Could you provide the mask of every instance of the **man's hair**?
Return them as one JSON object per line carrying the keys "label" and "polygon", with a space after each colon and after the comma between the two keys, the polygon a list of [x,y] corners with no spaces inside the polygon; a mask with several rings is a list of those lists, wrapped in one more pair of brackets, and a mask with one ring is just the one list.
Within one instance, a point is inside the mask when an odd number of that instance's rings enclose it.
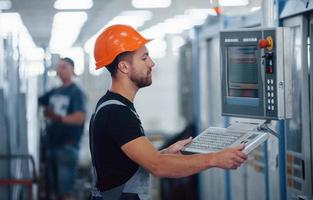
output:
{"label": "man's hair", "polygon": [[134,53],[130,51],[126,51],[128,52],[124,52],[120,54],[117,56],[116,57],[113,61],[113,62],[106,66],[107,69],[110,73],[112,78],[113,77],[116,75],[116,74],[119,62],[126,58],[127,57],[132,55]]}
{"label": "man's hair", "polygon": [[59,59],[63,61],[64,61],[71,65],[74,70],[75,65],[74,61],[70,58],[66,57]]}

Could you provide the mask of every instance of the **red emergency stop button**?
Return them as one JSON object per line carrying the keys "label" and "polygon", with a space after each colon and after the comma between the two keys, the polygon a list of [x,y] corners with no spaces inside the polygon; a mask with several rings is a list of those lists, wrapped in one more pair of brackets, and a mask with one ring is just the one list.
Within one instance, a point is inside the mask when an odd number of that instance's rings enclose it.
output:
{"label": "red emergency stop button", "polygon": [[260,39],[259,42],[259,48],[267,48],[267,50],[271,51],[273,48],[273,38],[270,36],[269,36],[265,39]]}
{"label": "red emergency stop button", "polygon": [[260,40],[259,41],[259,48],[266,48],[270,45],[268,40],[266,39],[262,39]]}

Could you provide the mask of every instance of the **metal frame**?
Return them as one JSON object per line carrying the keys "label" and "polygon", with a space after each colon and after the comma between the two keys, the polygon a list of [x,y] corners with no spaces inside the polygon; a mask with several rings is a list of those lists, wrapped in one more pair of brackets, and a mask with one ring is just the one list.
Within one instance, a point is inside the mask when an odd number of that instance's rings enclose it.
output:
{"label": "metal frame", "polygon": [[[301,144],[302,152],[301,152],[303,160],[307,161],[312,158],[310,158],[310,149],[311,141],[307,139],[310,138],[310,114],[308,108],[310,104],[309,93],[309,87],[308,82],[309,84],[308,58],[307,47],[308,31],[309,33],[308,26],[308,18],[304,15],[301,15],[294,17],[283,20],[283,25],[290,27],[300,27],[300,35],[302,40],[301,43],[301,66],[302,64],[301,71],[301,109],[302,121],[301,120],[302,128],[302,139]],[[306,163],[304,167],[304,171],[305,175],[304,183],[301,191],[287,191],[287,193],[297,194],[298,193],[311,193],[310,190],[312,190],[312,172],[310,168],[311,163]],[[291,154],[297,155],[297,152],[289,151],[285,151]],[[288,139],[286,136],[286,140]]]}
{"label": "metal frame", "polygon": [[309,195],[313,195],[313,146],[312,148],[313,144],[313,77],[312,79],[313,71],[313,66],[312,68],[313,62],[313,14],[311,14],[310,17],[310,38],[310,70],[309,68],[310,72],[310,109],[311,131],[310,129],[311,137],[311,143],[310,147],[311,147],[310,151],[311,157],[309,158],[311,161],[311,181],[310,185],[311,189],[311,194]]}
{"label": "metal frame", "polygon": [[276,28],[276,36],[277,44],[281,44],[277,46],[277,55],[282,54],[283,56],[279,59],[277,59],[277,66],[283,66],[283,68],[276,68],[280,71],[277,74],[277,81],[276,85],[277,89],[277,93],[279,93],[279,95],[277,95],[277,101],[279,109],[277,114],[279,119],[290,118],[292,117],[292,108],[291,110],[292,96],[291,91],[292,87],[291,80],[292,82],[291,75],[291,48],[289,38],[290,40],[290,30],[287,28]]}

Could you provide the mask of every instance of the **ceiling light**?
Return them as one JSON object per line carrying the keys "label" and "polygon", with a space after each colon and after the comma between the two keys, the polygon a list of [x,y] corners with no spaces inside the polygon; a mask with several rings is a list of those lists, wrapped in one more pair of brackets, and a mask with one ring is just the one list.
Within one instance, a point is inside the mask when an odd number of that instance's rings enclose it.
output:
{"label": "ceiling light", "polygon": [[0,13],[0,28],[1,26],[0,32],[0,36],[4,36],[4,37],[10,34],[14,34],[19,35],[19,46],[21,53],[23,53],[31,48],[35,48],[36,46],[32,38],[27,29],[23,23],[21,17],[19,13]]}
{"label": "ceiling light", "polygon": [[0,10],[6,10],[11,9],[12,5],[12,4],[10,0],[0,0]]}
{"label": "ceiling light", "polygon": [[146,44],[146,45],[149,50],[149,56],[152,58],[161,58],[165,57],[166,53],[167,45],[166,41],[163,39],[156,39]]}
{"label": "ceiling light", "polygon": [[97,36],[101,33],[97,34],[96,34],[91,37],[85,42],[84,46],[84,50],[86,53],[93,54],[94,46],[95,42],[97,38]]}
{"label": "ceiling light", "polygon": [[165,8],[170,6],[171,4],[171,0],[132,0],[132,5],[136,8]]}
{"label": "ceiling light", "polygon": [[25,54],[26,59],[29,61],[43,61],[45,55],[44,52],[43,48],[39,48],[35,47],[35,48],[28,49],[28,50]]}
{"label": "ceiling light", "polygon": [[248,0],[220,0],[219,2],[221,6],[244,6],[248,5],[249,1],[248,3]]}
{"label": "ceiling light", "polygon": [[183,37],[181,36],[174,36],[171,38],[171,42],[172,50],[174,55],[178,55],[179,53],[179,51],[180,47],[184,45],[185,43],[185,41]]}
{"label": "ceiling light", "polygon": [[152,17],[152,12],[150,11],[144,10],[141,10],[137,11],[125,11],[121,12],[118,16],[114,17],[111,21],[107,23],[104,27],[107,27],[116,24],[126,24],[131,26],[135,28],[135,29],[141,26],[146,22],[144,21],[150,20]]}
{"label": "ceiling light", "polygon": [[159,24],[152,26],[140,32],[145,38],[163,38],[165,34],[164,30],[161,29],[164,28],[160,26],[160,22]]}
{"label": "ceiling light", "polygon": [[147,21],[151,19],[153,15],[151,11],[147,10],[126,10],[128,11],[124,11],[120,13],[120,16],[135,16],[139,17],[145,21]]}
{"label": "ceiling light", "polygon": [[250,11],[250,12],[254,12],[260,10],[262,8],[259,6],[257,7],[252,7]]}
{"label": "ceiling light", "polygon": [[144,24],[144,20],[137,16],[118,16],[114,18],[104,27],[106,27],[116,24],[126,24],[131,26],[136,29],[137,28],[143,25]]}
{"label": "ceiling light", "polygon": [[215,10],[213,9],[187,9],[185,12],[186,15],[190,15],[196,17],[207,17],[208,15],[217,16],[217,14]]}
{"label": "ceiling light", "polygon": [[66,9],[90,9],[93,5],[93,1],[91,0],[56,0],[54,4],[54,8],[61,10]]}
{"label": "ceiling light", "polygon": [[88,17],[86,13],[87,12],[58,12],[54,17],[50,42],[49,46],[52,53],[57,53],[63,49],[66,49],[71,47],[76,40],[79,34],[82,27],[86,21]]}

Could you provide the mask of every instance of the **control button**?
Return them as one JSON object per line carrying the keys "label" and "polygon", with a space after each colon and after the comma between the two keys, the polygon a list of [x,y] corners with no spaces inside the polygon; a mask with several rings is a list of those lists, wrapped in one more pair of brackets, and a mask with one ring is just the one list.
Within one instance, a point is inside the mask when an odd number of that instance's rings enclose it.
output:
{"label": "control button", "polygon": [[274,104],[274,99],[271,99],[271,103]]}
{"label": "control button", "polygon": [[271,102],[271,99],[268,99],[268,104],[272,103]]}
{"label": "control button", "polygon": [[270,105],[267,107],[269,111],[270,109],[271,111],[271,106]]}
{"label": "control button", "polygon": [[273,72],[273,67],[272,66],[268,66],[266,67],[266,71],[268,74],[272,74]]}
{"label": "control button", "polygon": [[273,79],[271,79],[270,82],[272,85],[274,83]]}
{"label": "control button", "polygon": [[274,87],[272,86],[271,85],[271,90],[274,91]]}
{"label": "control button", "polygon": [[273,106],[271,108],[274,112],[274,106]]}
{"label": "control button", "polygon": [[267,86],[267,90],[270,90],[270,86]]}
{"label": "control button", "polygon": [[262,39],[260,40],[259,41],[259,48],[268,48],[266,47],[270,46],[270,44],[268,40],[266,39]]}
{"label": "control button", "polygon": [[267,79],[267,84],[270,84],[271,80],[270,82],[270,79]]}
{"label": "control button", "polygon": [[269,91],[267,94],[267,95],[269,98],[271,94],[270,93]]}
{"label": "control button", "polygon": [[271,97],[274,97],[274,93],[272,91],[271,93]]}

